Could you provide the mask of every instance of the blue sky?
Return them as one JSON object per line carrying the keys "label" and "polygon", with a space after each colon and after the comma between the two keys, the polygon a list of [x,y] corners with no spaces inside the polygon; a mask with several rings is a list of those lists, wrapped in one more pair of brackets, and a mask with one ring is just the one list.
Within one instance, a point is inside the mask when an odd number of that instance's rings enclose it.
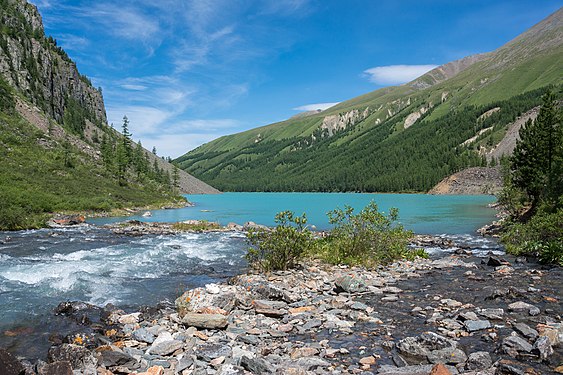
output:
{"label": "blue sky", "polygon": [[217,137],[286,119],[302,110],[321,108],[387,86],[407,82],[435,66],[472,54],[494,50],[543,19],[563,5],[563,0],[505,1],[459,0],[128,0],[30,0],[37,5],[43,17],[47,34],[52,35],[76,62],[81,73],[88,75],[96,86],[102,86],[109,120],[119,127],[123,116],[128,115],[133,136],[150,149],[155,145],[159,155],[175,157]]}

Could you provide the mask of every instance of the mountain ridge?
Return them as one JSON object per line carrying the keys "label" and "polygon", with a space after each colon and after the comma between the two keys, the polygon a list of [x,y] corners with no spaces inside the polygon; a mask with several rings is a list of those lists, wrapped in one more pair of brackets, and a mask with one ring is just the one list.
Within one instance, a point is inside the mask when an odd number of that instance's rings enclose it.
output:
{"label": "mountain ridge", "polygon": [[[500,141],[508,125],[515,117],[539,104],[539,95],[550,86],[557,90],[563,83],[563,72],[559,61],[563,61],[562,8],[530,29],[494,51],[471,56],[445,64],[404,85],[383,88],[340,103],[320,113],[303,118],[291,119],[219,138],[176,159],[181,167],[194,175],[223,189],[258,189],[257,185],[248,182],[252,175],[267,175],[265,189],[297,190],[304,187],[299,180],[310,179],[317,174],[337,174],[346,179],[353,172],[355,182],[346,185],[346,189],[365,191],[367,185],[361,181],[372,180],[367,191],[426,191],[443,178],[457,171],[461,166],[470,167],[488,163],[473,147],[481,146],[485,137],[488,144]],[[357,147],[361,144],[375,152],[384,144],[388,147],[406,146],[407,138],[420,136],[428,130],[418,129],[424,124],[428,126],[440,121],[446,124],[460,111],[470,111],[475,125],[466,124],[455,137],[466,133],[468,137],[448,146],[455,160],[437,163],[438,156],[433,154],[424,160],[434,169],[444,170],[437,174],[427,171],[420,182],[392,185],[375,182],[376,178],[361,175],[366,168],[380,174],[385,174],[405,167],[398,164],[401,157],[392,163],[379,162]],[[460,147],[462,142],[476,135],[483,129],[478,117],[501,102],[505,102],[501,111],[485,121],[494,127],[493,131],[481,137],[475,145]],[[339,116],[343,119],[349,118],[353,111],[368,112],[362,119],[339,124],[336,134],[323,134],[323,124],[329,116]],[[318,177],[316,183],[305,188],[312,190],[342,190],[339,186],[322,186],[333,179]],[[346,158],[350,159],[351,165],[342,166],[346,171],[331,169],[324,164],[333,165]],[[524,93],[533,93],[534,98],[517,98]],[[274,186],[268,181],[273,179],[286,180]],[[402,161],[410,164],[419,162],[408,158]],[[429,133],[422,142],[433,142]],[[519,101],[518,109],[510,101]],[[466,118],[455,118],[465,122]],[[443,147],[437,143],[436,149]],[[437,129],[440,138],[442,131]]]}

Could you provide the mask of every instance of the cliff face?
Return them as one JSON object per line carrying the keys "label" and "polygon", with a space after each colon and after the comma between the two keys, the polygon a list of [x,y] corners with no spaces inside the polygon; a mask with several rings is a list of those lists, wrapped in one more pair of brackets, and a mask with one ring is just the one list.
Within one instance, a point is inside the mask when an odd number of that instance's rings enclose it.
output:
{"label": "cliff face", "polygon": [[75,64],[61,48],[57,46],[54,39],[45,37],[41,16],[36,7],[24,0],[0,0],[0,25],[3,31],[0,35],[0,75],[13,87],[17,88],[29,101],[38,106],[57,121],[61,123],[70,98],[72,99],[103,123],[107,122],[105,109],[102,95],[100,91],[92,87],[89,79],[78,72]]}

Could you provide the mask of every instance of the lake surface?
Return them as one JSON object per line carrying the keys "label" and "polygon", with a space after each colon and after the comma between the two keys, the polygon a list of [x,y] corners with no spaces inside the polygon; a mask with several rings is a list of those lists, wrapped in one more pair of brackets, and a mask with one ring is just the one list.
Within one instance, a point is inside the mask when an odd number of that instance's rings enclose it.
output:
{"label": "lake surface", "polygon": [[[98,225],[85,225],[76,228],[60,229],[47,229],[13,232],[0,232],[0,345],[17,354],[33,358],[44,358],[50,344],[48,340],[49,334],[55,332],[65,335],[80,332],[85,328],[71,323],[66,318],[54,315],[53,310],[60,302],[78,300],[101,306],[112,303],[128,311],[135,311],[142,305],[153,305],[162,301],[172,302],[185,289],[222,281],[243,271],[246,266],[244,259],[247,245],[241,233],[184,234],[172,236],[147,235],[139,237],[118,236]],[[401,222],[408,228],[420,233],[444,234],[482,254],[501,249],[495,241],[474,235],[476,229],[494,219],[495,211],[486,206],[495,200],[489,196],[436,196],[409,194],[336,194],[296,193],[227,193],[218,195],[201,195],[187,196],[196,206],[173,210],[155,210],[150,218],[132,217],[139,220],[173,222],[190,219],[202,219],[226,224],[230,222],[243,223],[250,221],[272,226],[275,213],[285,210],[308,214],[310,224],[320,229],[328,229],[326,212],[346,204],[360,209],[374,199],[386,213],[391,206],[399,208]],[[100,224],[133,218],[91,219],[92,223]],[[435,253],[443,250],[429,248],[428,252]]]}
{"label": "lake surface", "polygon": [[89,221],[98,225],[130,219],[153,222],[175,222],[192,219],[215,221],[223,225],[233,222],[240,224],[250,221],[269,226],[274,225],[274,217],[277,212],[288,210],[299,214],[306,213],[310,224],[321,230],[330,229],[326,213],[338,207],[349,205],[359,210],[374,200],[381,210],[387,213],[392,206],[398,208],[400,221],[405,227],[421,234],[453,234],[474,233],[476,229],[495,219],[495,211],[486,206],[497,199],[492,196],[485,195],[471,196],[456,196],[413,194],[370,194],[348,193],[225,193],[214,195],[186,195],[187,199],[196,206],[173,210],[160,210],[152,211],[152,217],[145,218],[141,216],[93,219]]}

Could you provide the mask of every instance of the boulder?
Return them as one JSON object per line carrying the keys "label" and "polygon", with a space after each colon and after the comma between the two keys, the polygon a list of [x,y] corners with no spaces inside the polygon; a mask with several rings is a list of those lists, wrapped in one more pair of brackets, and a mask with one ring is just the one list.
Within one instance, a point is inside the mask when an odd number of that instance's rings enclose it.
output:
{"label": "boulder", "polygon": [[7,375],[25,375],[25,370],[23,366],[15,356],[5,350],[0,347],[0,374]]}
{"label": "boulder", "polygon": [[335,290],[338,292],[356,293],[365,291],[367,287],[364,281],[360,278],[356,276],[350,275],[342,275],[344,276],[337,277],[335,281]]}
{"label": "boulder", "polygon": [[228,312],[230,312],[237,304],[237,292],[241,292],[232,286],[221,286],[219,291],[215,288],[198,288],[187,291],[175,300],[176,307],[181,317],[190,312],[197,312],[203,309],[210,308],[219,308]]}

